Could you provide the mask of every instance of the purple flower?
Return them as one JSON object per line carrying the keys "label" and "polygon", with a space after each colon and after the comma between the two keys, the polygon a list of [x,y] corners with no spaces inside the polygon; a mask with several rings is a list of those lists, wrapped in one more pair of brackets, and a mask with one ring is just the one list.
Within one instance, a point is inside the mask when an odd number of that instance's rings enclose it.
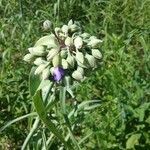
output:
{"label": "purple flower", "polygon": [[54,70],[53,75],[53,79],[56,81],[60,81],[63,77],[65,73],[63,68],[59,67],[56,67]]}

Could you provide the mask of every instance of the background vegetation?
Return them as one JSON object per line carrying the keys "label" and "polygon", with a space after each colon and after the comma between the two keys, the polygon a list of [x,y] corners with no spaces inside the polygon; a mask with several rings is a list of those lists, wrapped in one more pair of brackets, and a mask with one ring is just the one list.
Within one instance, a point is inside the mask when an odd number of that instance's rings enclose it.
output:
{"label": "background vegetation", "polygon": [[[86,31],[96,35],[104,41],[102,46],[103,62],[102,66],[85,81],[76,91],[78,102],[94,99],[101,99],[101,106],[91,112],[83,118],[79,118],[80,123],[75,134],[77,138],[88,133],[92,135],[84,142],[83,149],[87,150],[124,149],[131,149],[148,150],[150,146],[150,130],[148,130],[150,126],[150,75],[150,55],[149,51],[150,47],[150,0],[60,0],[39,0],[33,1],[27,0],[23,1],[19,0],[0,0],[0,86],[0,128],[7,122],[27,113],[31,112],[32,101],[29,95],[28,86],[28,78],[30,67],[22,59],[27,52],[27,48],[32,46],[41,36],[46,34],[41,27],[44,20],[49,19],[57,25],[61,25],[72,19],[80,22]],[[20,148],[30,128],[26,119],[14,124],[5,130],[0,135],[0,149],[5,150],[16,150]]]}

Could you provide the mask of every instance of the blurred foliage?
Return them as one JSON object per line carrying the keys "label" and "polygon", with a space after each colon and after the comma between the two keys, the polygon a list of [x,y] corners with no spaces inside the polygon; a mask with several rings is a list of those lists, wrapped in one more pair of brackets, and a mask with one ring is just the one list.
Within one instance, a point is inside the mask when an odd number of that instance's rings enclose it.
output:
{"label": "blurred foliage", "polygon": [[[19,0],[0,0],[0,87],[0,106],[1,110],[0,117],[0,126],[8,121],[30,112],[32,104],[28,89],[28,76],[30,68],[22,60],[27,48],[33,45],[34,42],[42,36],[46,34],[41,27],[43,21],[49,19],[57,25],[65,24],[70,19],[79,21],[87,32],[93,33],[103,39],[102,52],[104,57],[102,66],[85,81],[76,89],[77,99],[79,103],[84,100],[97,99],[101,99],[101,106],[90,113],[85,115],[79,113],[79,126],[77,126],[75,134],[77,138],[87,136],[84,140],[82,145],[84,150],[111,149],[139,149],[148,150],[150,146],[150,133],[149,129],[150,125],[150,76],[150,55],[149,51],[150,47],[150,0],[88,0],[84,1],[78,0],[38,0],[35,2],[27,0],[23,1]],[[28,122],[24,120],[15,124],[8,128],[0,134],[0,149],[8,150],[11,149],[19,149],[29,130]]]}

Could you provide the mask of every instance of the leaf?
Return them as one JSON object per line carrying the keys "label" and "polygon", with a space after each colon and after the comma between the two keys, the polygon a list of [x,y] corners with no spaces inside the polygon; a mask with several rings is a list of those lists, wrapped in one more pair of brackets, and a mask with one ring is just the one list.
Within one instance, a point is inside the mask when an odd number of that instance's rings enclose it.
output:
{"label": "leaf", "polygon": [[46,113],[45,108],[42,97],[41,90],[37,91],[33,98],[34,105],[37,112],[40,118],[51,132],[67,147],[69,147],[71,146],[67,143],[66,142],[63,137],[60,133],[61,133],[56,127],[54,123],[48,118]]}
{"label": "leaf", "polygon": [[21,120],[31,116],[36,116],[38,114],[34,112],[32,113],[30,113],[23,116],[17,118],[8,122],[7,124],[0,128],[0,132],[1,132],[14,123],[15,123]]}
{"label": "leaf", "polygon": [[34,73],[37,67],[32,67],[29,77],[29,91],[31,96],[35,96],[34,95],[38,88],[41,82],[39,75],[35,75]]}
{"label": "leaf", "polygon": [[41,38],[36,42],[35,46],[47,45],[51,47],[56,47],[56,43],[57,45],[54,35],[50,34],[52,35],[45,36]]}
{"label": "leaf", "polygon": [[139,144],[139,140],[141,136],[141,134],[134,134],[130,136],[126,143],[126,149],[130,149],[134,148],[134,146]]}

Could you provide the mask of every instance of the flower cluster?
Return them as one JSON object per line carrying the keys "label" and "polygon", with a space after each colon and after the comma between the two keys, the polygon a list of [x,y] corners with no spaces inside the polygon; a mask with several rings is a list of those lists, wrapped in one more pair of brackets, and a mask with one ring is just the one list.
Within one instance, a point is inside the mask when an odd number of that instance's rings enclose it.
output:
{"label": "flower cluster", "polygon": [[85,71],[88,70],[92,70],[96,68],[102,57],[102,55],[99,49],[99,45],[102,41],[94,36],[89,35],[91,34],[86,33],[82,33],[81,27],[76,22],[74,23],[71,19],[68,23],[68,25],[64,25],[60,28],[57,27],[53,29],[52,27],[52,23],[50,21],[46,20],[47,21],[43,23],[43,28],[48,29],[51,25],[51,34],[43,37],[38,40],[34,46],[35,47],[28,48],[29,53],[24,56],[24,60],[27,62],[32,63],[37,67],[35,71],[35,74],[37,74],[41,75],[42,79],[47,79],[51,77],[56,81],[59,82],[66,74],[70,76],[76,80],[80,81],[84,79],[86,75],[85,76]]}

